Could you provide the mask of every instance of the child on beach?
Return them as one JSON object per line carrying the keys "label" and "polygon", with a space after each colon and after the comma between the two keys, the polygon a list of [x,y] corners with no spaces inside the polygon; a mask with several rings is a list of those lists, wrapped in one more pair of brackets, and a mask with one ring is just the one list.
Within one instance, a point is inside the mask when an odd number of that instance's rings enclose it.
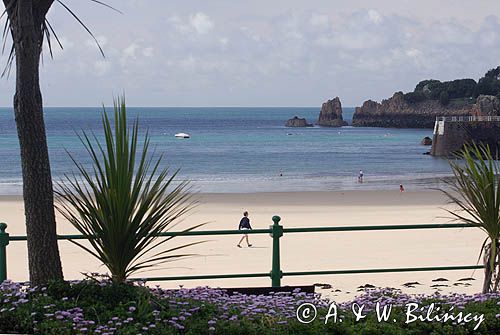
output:
{"label": "child on beach", "polygon": [[362,170],[360,170],[359,173],[358,178],[358,182],[362,183],[363,181],[363,175],[364,175]]}
{"label": "child on beach", "polygon": [[[252,228],[250,224],[250,221],[248,217],[248,211],[246,211],[243,213],[243,217],[240,221],[238,230],[251,230]],[[248,247],[251,247],[253,245],[249,243],[248,234],[244,234],[244,236],[242,237],[237,245],[237,247],[241,248],[241,245],[240,245],[243,240],[246,239],[246,240]]]}
{"label": "child on beach", "polygon": [[400,193],[401,193],[405,192],[404,186],[401,184],[400,183],[399,190],[400,188]]}

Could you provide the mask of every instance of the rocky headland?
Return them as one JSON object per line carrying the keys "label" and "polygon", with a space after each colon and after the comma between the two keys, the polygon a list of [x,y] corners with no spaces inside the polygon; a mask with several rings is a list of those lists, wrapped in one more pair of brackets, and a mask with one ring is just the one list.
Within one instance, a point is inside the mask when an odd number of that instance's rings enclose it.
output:
{"label": "rocky headland", "polygon": [[295,116],[295,117],[288,120],[287,121],[285,125],[287,127],[313,127],[313,124],[309,124],[305,118],[300,118],[297,116]]}
{"label": "rocky headland", "polygon": [[353,117],[352,125],[360,127],[377,127],[400,128],[433,128],[437,116],[471,115],[474,104],[453,105],[443,106],[437,101],[431,100],[414,103],[409,103],[405,100],[402,92],[396,92],[391,98],[383,100],[381,103],[371,100],[365,101],[361,107],[356,107]]}
{"label": "rocky headland", "polygon": [[356,107],[353,117],[352,125],[360,127],[418,128],[433,128],[437,116],[495,115],[500,115],[500,67],[489,71],[477,82],[472,79],[462,79],[445,82],[441,82],[437,80],[423,80],[415,87],[414,91],[409,93],[397,92],[390,98],[378,102],[371,100],[365,101],[361,107]]}
{"label": "rocky headland", "polygon": [[322,105],[317,124],[321,126],[336,127],[340,127],[348,124],[343,119],[341,102],[339,97],[335,97],[334,99],[326,101]]}

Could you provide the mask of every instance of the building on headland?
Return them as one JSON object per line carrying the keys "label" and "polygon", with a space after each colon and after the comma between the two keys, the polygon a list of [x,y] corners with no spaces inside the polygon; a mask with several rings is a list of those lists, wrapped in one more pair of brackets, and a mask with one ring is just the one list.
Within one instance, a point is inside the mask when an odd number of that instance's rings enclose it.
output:
{"label": "building on headland", "polygon": [[457,116],[437,117],[435,123],[432,145],[430,154],[434,156],[451,156],[462,149],[465,144],[478,143],[488,144],[493,154],[500,153],[500,116],[475,115],[473,116]]}

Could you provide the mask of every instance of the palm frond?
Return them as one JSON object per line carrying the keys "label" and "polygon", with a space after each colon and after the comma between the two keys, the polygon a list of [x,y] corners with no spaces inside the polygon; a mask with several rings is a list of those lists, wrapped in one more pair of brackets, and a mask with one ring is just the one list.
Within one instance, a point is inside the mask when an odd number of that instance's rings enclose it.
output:
{"label": "palm frond", "polygon": [[[484,293],[492,288],[496,289],[498,285],[492,283],[492,274],[496,273],[497,247],[500,236],[500,170],[488,146],[473,144],[465,146],[455,160],[449,162],[454,175],[453,179],[443,181],[449,186],[450,190],[441,190],[459,210],[446,210],[454,219],[477,226],[486,233],[488,237],[482,245],[479,259],[483,251],[488,258],[485,262],[485,282],[483,286]],[[489,248],[489,253],[485,252]]]}
{"label": "palm frond", "polygon": [[98,4],[113,10],[121,14],[122,14],[124,13],[114,7],[112,7],[112,6],[101,1],[95,0],[88,0],[90,1]]}
{"label": "palm frond", "polygon": [[[59,47],[63,49],[62,43],[49,21],[48,21],[45,16],[41,20],[41,26],[39,27],[41,31],[41,39],[40,48],[45,40],[46,41],[48,50],[51,58],[53,58],[53,50],[52,39],[55,39]],[[5,51],[8,33],[11,31],[11,24],[16,21],[13,20],[16,13],[14,6],[17,6],[18,1],[14,0],[7,3],[6,7],[0,15],[0,21],[5,17],[5,22],[2,37],[2,55]],[[79,23],[95,42],[102,56],[105,57],[105,54],[98,40],[89,28],[69,6],[60,0],[54,0],[59,4]],[[1,77],[9,76],[11,71],[15,56],[15,45],[12,43],[7,60],[6,64],[2,72]],[[102,1],[96,0],[89,0],[89,1],[112,10],[118,13],[123,14],[121,11],[110,5]],[[45,9],[47,10],[51,7],[52,3],[49,3]],[[41,53],[42,61],[43,64],[43,53]],[[37,6],[35,3],[33,6]]]}
{"label": "palm frond", "polygon": [[[54,38],[61,49],[65,49],[64,48],[58,36],[52,26],[48,20],[45,20],[45,24],[48,29],[47,32],[48,34],[50,30],[50,32],[54,37]],[[48,43],[50,39],[50,37],[49,36],[47,39]]]}
{"label": "palm frond", "polygon": [[55,0],[82,26],[92,38],[98,47],[99,51],[104,58],[105,56],[104,52],[100,44],[93,33],[92,32],[87,26],[70,8],[63,2],[59,0]]}
{"label": "palm frond", "polygon": [[[205,241],[194,242],[166,249],[162,247],[175,236],[166,238],[158,236],[197,205],[192,193],[188,193],[189,183],[183,182],[173,185],[178,171],[170,174],[168,167],[163,167],[162,157],[155,159],[149,154],[150,140],[147,132],[141,147],[139,143],[139,125],[137,120],[128,128],[126,110],[124,99],[118,99],[114,105],[114,125],[104,110],[102,121],[104,132],[104,141],[100,141],[95,135],[90,136],[84,132],[79,137],[91,159],[92,168],[85,168],[72,154],[68,155],[75,165],[78,174],[66,174],[57,187],[57,209],[81,234],[87,237],[90,247],[75,241],[73,242],[98,259],[108,268],[114,281],[123,282],[129,276],[139,270],[145,270],[174,260],[188,258],[194,254],[176,254],[179,250],[194,246]],[[185,229],[179,235],[202,226],[201,224]]]}

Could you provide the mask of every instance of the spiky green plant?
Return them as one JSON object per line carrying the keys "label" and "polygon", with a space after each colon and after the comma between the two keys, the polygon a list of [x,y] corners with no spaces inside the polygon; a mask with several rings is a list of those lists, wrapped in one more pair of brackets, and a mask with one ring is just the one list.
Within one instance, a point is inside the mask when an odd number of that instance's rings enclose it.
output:
{"label": "spiky green plant", "polygon": [[483,286],[483,293],[497,291],[500,278],[499,268],[500,236],[500,182],[499,167],[488,146],[472,144],[465,146],[458,156],[459,160],[450,161],[450,165],[455,177],[445,183],[451,186],[451,190],[443,190],[452,203],[459,207],[459,211],[453,210],[447,210],[453,218],[476,226],[485,232],[488,236],[483,243],[481,250],[484,254],[485,276]]}
{"label": "spiky green plant", "polygon": [[[178,254],[177,251],[201,242],[192,243],[165,249],[164,244],[174,237],[158,237],[196,204],[188,190],[188,182],[182,182],[175,187],[173,183],[178,170],[169,176],[169,169],[161,167],[162,158],[155,159],[149,154],[150,140],[147,132],[140,152],[138,152],[138,120],[128,129],[125,102],[123,98],[114,101],[114,131],[105,109],[102,118],[104,133],[104,145],[94,136],[90,136],[85,132],[78,136],[91,158],[92,168],[86,168],[69,154],[79,173],[67,174],[58,185],[57,209],[90,243],[90,248],[74,240],[71,241],[101,261],[108,268],[113,282],[122,283],[132,274],[177,259],[189,256],[192,254]],[[187,230],[202,226],[198,225]]]}

